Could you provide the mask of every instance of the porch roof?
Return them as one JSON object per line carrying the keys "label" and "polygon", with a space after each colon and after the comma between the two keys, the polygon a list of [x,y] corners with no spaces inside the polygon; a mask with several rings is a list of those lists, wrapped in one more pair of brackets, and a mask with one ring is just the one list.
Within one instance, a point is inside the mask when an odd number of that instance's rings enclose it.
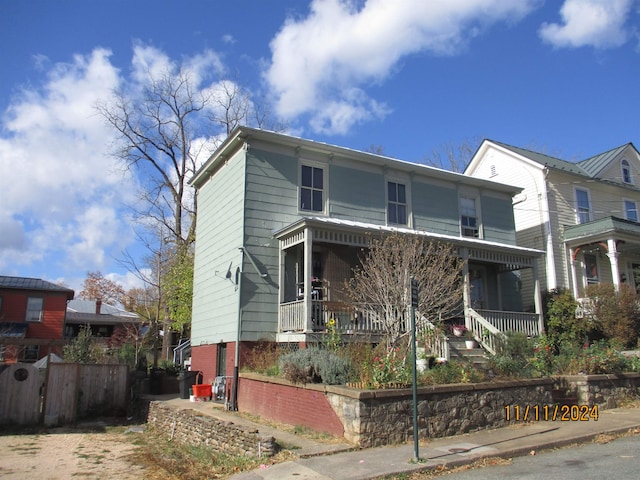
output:
{"label": "porch roof", "polygon": [[567,226],[565,227],[564,236],[565,242],[568,244],[584,243],[603,239],[603,236],[609,235],[614,235],[618,237],[633,239],[637,240],[640,236],[640,223],[633,221],[610,216],[604,218],[582,224]]}
{"label": "porch roof", "polygon": [[490,262],[527,266],[531,266],[531,260],[546,253],[540,250],[478,239],[436,233],[408,228],[404,228],[340,219],[321,217],[303,217],[285,227],[274,232],[274,237],[283,242],[286,247],[303,242],[302,234],[305,228],[313,229],[314,240],[332,243],[337,243],[361,246],[368,246],[368,233],[391,233],[395,232],[422,236],[430,240],[438,240],[450,243],[458,247],[465,247],[469,249],[469,257]]}

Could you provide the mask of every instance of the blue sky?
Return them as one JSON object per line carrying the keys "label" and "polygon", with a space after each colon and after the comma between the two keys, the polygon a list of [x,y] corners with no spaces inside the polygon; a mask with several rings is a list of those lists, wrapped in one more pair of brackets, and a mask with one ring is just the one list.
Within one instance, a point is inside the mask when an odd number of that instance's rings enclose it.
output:
{"label": "blue sky", "polygon": [[[286,120],[294,135],[357,149],[381,145],[387,155],[418,163],[445,145],[488,138],[573,160],[582,159],[631,141],[640,147],[640,0],[447,0],[426,2],[417,0],[231,0],[123,0],[97,1],[75,0],[0,0],[0,227],[0,274],[59,280],[78,290],[87,272],[97,270],[128,287],[136,282],[117,261],[125,249],[141,255],[124,204],[134,197],[138,178],[122,170],[109,153],[113,138],[93,107],[119,85],[135,85],[142,65],[192,64],[215,79],[233,81],[268,104],[279,119]],[[220,141],[214,130],[207,141]]]}

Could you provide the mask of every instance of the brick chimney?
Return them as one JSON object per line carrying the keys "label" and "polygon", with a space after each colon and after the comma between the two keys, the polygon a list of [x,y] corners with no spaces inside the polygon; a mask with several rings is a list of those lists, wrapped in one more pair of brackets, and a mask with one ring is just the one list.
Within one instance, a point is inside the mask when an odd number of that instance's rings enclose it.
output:
{"label": "brick chimney", "polygon": [[97,299],[95,305],[95,312],[98,316],[101,312],[101,308],[102,302],[100,299]]}

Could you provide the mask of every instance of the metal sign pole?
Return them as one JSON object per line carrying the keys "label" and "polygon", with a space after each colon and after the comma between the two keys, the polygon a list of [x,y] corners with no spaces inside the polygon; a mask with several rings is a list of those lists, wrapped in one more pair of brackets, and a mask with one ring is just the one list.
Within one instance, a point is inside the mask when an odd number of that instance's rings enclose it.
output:
{"label": "metal sign pole", "polygon": [[416,337],[416,332],[415,311],[418,306],[418,285],[413,276],[410,277],[411,287],[411,312],[412,350],[413,366],[412,372],[413,413],[413,426],[414,448],[414,461],[419,462],[419,442],[418,419],[417,383],[417,366],[416,362],[417,358]]}

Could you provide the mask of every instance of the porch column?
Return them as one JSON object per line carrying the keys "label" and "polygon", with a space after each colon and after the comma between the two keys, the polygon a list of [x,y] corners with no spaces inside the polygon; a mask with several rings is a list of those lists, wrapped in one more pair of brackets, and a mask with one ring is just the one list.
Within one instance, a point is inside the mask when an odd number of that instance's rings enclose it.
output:
{"label": "porch column", "polygon": [[304,250],[303,248],[304,262],[303,266],[304,274],[303,284],[304,292],[304,317],[306,320],[305,325],[305,332],[309,332],[313,330],[312,315],[313,308],[312,307],[311,282],[312,262],[312,231],[308,226],[304,230]]}
{"label": "porch column", "polygon": [[543,313],[542,296],[540,286],[539,271],[537,261],[534,260],[532,263],[532,269],[534,285],[534,305],[535,311],[538,315],[539,321],[539,332],[541,335],[544,331],[544,322]]}
{"label": "porch column", "polygon": [[462,271],[463,281],[463,309],[465,320],[465,325],[468,329],[470,326],[468,311],[469,306],[471,297],[470,286],[469,268],[468,261],[469,255],[467,247],[461,247],[460,252],[461,257],[463,261],[463,267]]}
{"label": "porch column", "polygon": [[579,298],[578,286],[577,283],[576,262],[576,258],[577,253],[574,248],[569,248],[570,260],[570,265],[572,286],[572,290],[574,298],[577,299]]}
{"label": "porch column", "polygon": [[608,251],[606,254],[609,259],[611,267],[612,278],[615,289],[619,291],[620,279],[620,274],[618,260],[618,254],[615,239],[611,238],[607,240],[608,247]]}

